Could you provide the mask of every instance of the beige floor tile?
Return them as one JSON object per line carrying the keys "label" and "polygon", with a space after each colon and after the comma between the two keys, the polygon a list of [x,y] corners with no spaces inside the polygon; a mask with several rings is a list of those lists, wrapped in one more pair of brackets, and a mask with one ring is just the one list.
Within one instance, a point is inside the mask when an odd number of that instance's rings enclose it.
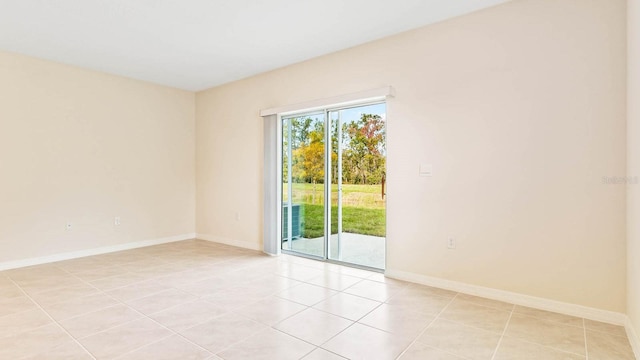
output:
{"label": "beige floor tile", "polygon": [[464,358],[454,355],[419,342],[415,342],[399,358],[401,360],[465,360]]}
{"label": "beige floor tile", "polygon": [[335,272],[346,275],[357,277],[362,279],[366,279],[370,277],[374,274],[381,274],[373,271],[366,270],[345,266],[335,264],[325,263],[325,269],[330,271]]}
{"label": "beige floor tile", "polygon": [[32,356],[29,356],[21,360],[86,360],[95,359],[90,354],[75,341],[68,341],[45,351]]}
{"label": "beige floor tile", "polygon": [[311,308],[284,320],[273,327],[295,337],[316,345],[321,345],[337,334],[349,327],[353,322],[344,318]]}
{"label": "beige floor tile", "polygon": [[[291,266],[289,262],[277,260],[278,261],[263,263],[253,268],[256,270],[265,273],[274,274],[278,273],[282,271],[285,271]],[[282,254],[278,259],[282,256]]]}
{"label": "beige floor tile", "polygon": [[147,315],[155,313],[186,302],[192,301],[197,299],[196,296],[174,289],[169,289],[141,298],[125,302],[130,306],[139,311]]}
{"label": "beige floor tile", "polygon": [[66,342],[73,341],[57,324],[51,324],[12,336],[0,339],[0,359],[18,359],[35,355],[39,353],[46,353],[50,350]]}
{"label": "beige floor tile", "polygon": [[368,299],[367,299],[353,295],[343,293],[339,293],[315,305],[314,308],[336,315],[343,317],[350,320],[356,321],[363,317],[376,308],[382,303]]}
{"label": "beige floor tile", "polygon": [[596,321],[585,319],[584,322],[586,329],[589,330],[604,332],[623,337],[627,337],[626,329],[622,326],[615,325]]}
{"label": "beige floor tile", "polygon": [[224,359],[233,360],[269,360],[273,359],[284,360],[296,360],[301,358],[312,351],[315,347],[307,343],[273,329],[268,329],[247,339],[227,349],[218,355]]}
{"label": "beige floor tile", "polygon": [[345,360],[345,358],[320,348],[316,348],[316,349],[304,357],[303,360]]}
{"label": "beige floor tile", "polygon": [[61,321],[60,324],[73,336],[78,339],[89,336],[104,330],[121,325],[134,320],[140,319],[143,315],[123,304],[119,304],[106,308],[100,310]]}
{"label": "beige floor tile", "polygon": [[77,273],[82,272],[94,271],[100,269],[110,267],[111,265],[110,263],[98,260],[92,257],[86,257],[54,263],[55,266],[68,272],[73,274]]}
{"label": "beige floor tile", "polygon": [[151,268],[139,269],[135,269],[130,272],[139,275],[148,280],[161,278],[166,276],[171,275],[189,268],[179,264],[171,263],[166,264],[162,265]]}
{"label": "beige floor tile", "polygon": [[224,273],[224,278],[229,280],[236,284],[240,285],[244,285],[266,277],[266,276],[272,274],[266,274],[262,272],[256,270],[252,267],[244,267],[239,269],[229,272]]}
{"label": "beige floor tile", "polygon": [[6,299],[10,298],[19,297],[24,295],[23,291],[17,286],[12,283],[1,286],[0,287],[0,298]]}
{"label": "beige floor tile", "polygon": [[50,305],[61,302],[68,301],[75,298],[81,297],[98,293],[100,291],[87,284],[82,284],[75,286],[40,292],[30,295],[32,299],[42,306]]}
{"label": "beige floor tile", "polygon": [[66,288],[80,286],[86,286],[86,283],[70,275],[65,275],[60,277],[44,277],[30,281],[18,284],[25,292],[31,295],[39,293],[45,291],[51,291],[62,288]]}
{"label": "beige floor tile", "polygon": [[585,348],[584,329],[577,327],[567,325],[563,325],[557,322],[547,321],[536,318],[514,313],[511,318],[506,330],[505,335],[511,337],[518,338],[527,341],[551,347],[559,350],[581,355],[585,355]]}
{"label": "beige floor tile", "polygon": [[301,359],[305,360],[344,360],[346,359],[341,356],[337,355],[324,349],[318,348],[317,348],[311,352],[306,356]]}
{"label": "beige floor tile", "polygon": [[411,339],[395,335],[360,324],[355,324],[350,327],[333,338],[323,345],[322,348],[347,358],[355,360],[359,359],[374,360],[396,359],[411,343]]}
{"label": "beige floor tile", "polygon": [[238,265],[245,267],[249,266],[254,265],[258,262],[265,261],[270,261],[274,259],[265,254],[258,251],[251,252],[252,250],[241,249],[243,250],[238,252],[238,248],[230,247],[231,252],[230,253],[235,255],[230,261],[231,264]]}
{"label": "beige floor tile", "polygon": [[212,277],[206,279],[195,282],[174,285],[176,288],[188,293],[198,296],[206,296],[213,295],[218,292],[232,287],[237,285],[232,281],[223,277]]}
{"label": "beige floor tile", "polygon": [[462,323],[466,325],[479,328],[490,331],[501,333],[503,332],[509,319],[511,312],[499,310],[492,308],[460,300],[456,297],[445,309],[440,316],[441,318]]}
{"label": "beige floor tile", "polygon": [[160,266],[167,265],[167,262],[156,257],[150,257],[146,258],[137,260],[127,263],[121,265],[119,266],[128,271],[138,271],[148,269],[152,269]]}
{"label": "beige floor tile", "polygon": [[477,328],[467,326],[463,324],[441,319],[436,319],[418,339],[419,342],[458,356],[473,360],[487,360],[491,359],[502,335]]}
{"label": "beige floor tile", "polygon": [[608,333],[589,330],[586,330],[588,359],[593,360],[610,360],[614,359],[619,360],[635,360],[632,348],[627,338]]}
{"label": "beige floor tile", "polygon": [[514,308],[514,313],[525,315],[536,318],[541,320],[550,321],[566,325],[574,326],[583,328],[583,319],[581,318],[571,316],[553,312],[520,306],[516,305]]}
{"label": "beige floor tile", "polygon": [[246,317],[270,326],[275,324],[306,309],[308,307],[297,303],[273,296],[266,299],[239,309],[234,310],[238,313]]}
{"label": "beige floor tile", "polygon": [[198,269],[189,269],[178,272],[175,272],[165,276],[156,278],[154,279],[165,285],[173,287],[186,284],[201,281],[210,278],[215,274]]}
{"label": "beige floor tile", "polygon": [[437,296],[443,297],[451,299],[457,295],[457,293],[453,291],[447,290],[429,286],[417,284],[411,284],[405,288],[406,291],[424,295]]}
{"label": "beige floor tile", "polygon": [[26,296],[21,294],[20,296],[10,297],[8,298],[0,297],[0,316],[3,316],[36,309],[38,308],[37,305]]}
{"label": "beige floor tile", "polygon": [[46,325],[54,323],[46,313],[39,309],[36,309],[8,315],[0,317],[0,338],[11,336]]}
{"label": "beige floor tile", "polygon": [[119,275],[125,272],[125,269],[115,266],[105,266],[107,267],[102,267],[93,270],[74,273],[74,276],[84,281],[89,282],[118,275]]}
{"label": "beige floor tile", "polygon": [[213,295],[204,297],[201,299],[213,304],[226,312],[232,311],[255,303],[263,299],[261,298],[250,298],[228,293],[223,291]]}
{"label": "beige floor tile", "polygon": [[303,283],[302,282],[281,276],[269,274],[260,278],[247,283],[247,286],[255,287],[261,289],[268,289],[270,294],[274,294],[299,285]]}
{"label": "beige floor tile", "polygon": [[126,286],[104,292],[110,296],[121,301],[125,302],[130,301],[155,294],[162,291],[171,289],[169,287],[164,285],[157,282],[153,280],[149,280],[141,282],[136,283]]}
{"label": "beige floor tile", "polygon": [[276,271],[276,274],[282,276],[295,280],[304,282],[320,276],[324,275],[324,271],[320,270],[321,269],[312,268],[302,265],[291,264],[287,268]]}
{"label": "beige floor tile", "polygon": [[585,360],[585,356],[578,355],[564,352],[543,346],[508,337],[504,337],[501,341],[494,360],[510,360],[514,359],[523,360],[538,360],[542,359],[547,360]]}
{"label": "beige floor tile", "polygon": [[181,332],[181,334],[190,340],[214,353],[217,353],[233,345],[246,339],[255,334],[268,328],[268,327],[255,321],[246,318],[234,313],[230,313],[196,326]]}
{"label": "beige floor tile", "polygon": [[268,288],[251,286],[250,284],[243,284],[241,285],[235,286],[225,289],[224,289],[223,293],[232,296],[248,298],[259,300],[263,299],[270,296],[274,294],[273,290]]}
{"label": "beige floor tile", "polygon": [[59,321],[84,314],[92,312],[111,306],[118,304],[118,301],[101,293],[75,298],[71,300],[54,304],[49,306],[43,306],[44,310],[56,320]]}
{"label": "beige floor tile", "polygon": [[106,291],[130,285],[139,282],[143,281],[148,279],[138,274],[128,272],[125,272],[118,275],[99,279],[88,282],[100,290]]}
{"label": "beige floor tile", "polygon": [[98,360],[103,359],[112,359],[136,349],[158,341],[171,335],[170,331],[149,319],[143,318],[138,320],[124,324],[79,340]]}
{"label": "beige floor tile", "polygon": [[393,295],[404,289],[404,286],[377,282],[368,280],[363,280],[344,290],[344,292],[382,302],[387,301]]}
{"label": "beige floor tile", "polygon": [[145,359],[162,360],[208,360],[212,358],[213,354],[192,343],[177,335],[174,335],[170,337],[162,340],[121,356],[116,360],[141,360]]}
{"label": "beige floor tile", "polygon": [[498,310],[509,311],[509,312],[513,310],[515,306],[514,304],[504,302],[485,298],[480,297],[466,294],[459,293],[456,297],[456,299],[488,307],[493,308]]}
{"label": "beige floor tile", "polygon": [[363,280],[361,278],[345,275],[339,273],[329,272],[324,272],[323,274],[317,277],[310,279],[306,282],[310,284],[324,287],[329,288],[333,290],[342,291],[359,282]]}
{"label": "beige floor tile", "polygon": [[106,262],[112,264],[121,264],[130,262],[138,260],[144,258],[145,256],[135,252],[135,250],[125,250],[123,251],[114,252],[112,253],[99,255],[94,257],[99,261]]}
{"label": "beige floor tile", "polygon": [[0,289],[4,287],[14,286],[14,282],[12,281],[6,273],[6,271],[2,271],[4,272],[0,272]]}
{"label": "beige floor tile", "polygon": [[302,284],[285,290],[277,294],[276,296],[292,301],[308,306],[312,306],[338,293],[337,291],[309,284]]}
{"label": "beige floor tile", "polygon": [[410,310],[404,307],[399,307],[387,304],[383,304],[377,308],[363,318],[358,321],[360,323],[386,331],[395,334],[410,337],[416,337],[434,320],[434,316],[421,313]]}
{"label": "beige floor tile", "polygon": [[452,298],[447,298],[439,296],[427,294],[422,292],[410,291],[402,291],[391,297],[387,302],[388,304],[434,316],[437,315],[451,302]]}
{"label": "beige floor tile", "polygon": [[148,316],[167,327],[175,331],[179,332],[208,321],[225,314],[227,312],[213,304],[203,300],[195,300],[195,301],[184,303]]}
{"label": "beige floor tile", "polygon": [[325,263],[319,262],[314,260],[296,256],[292,255],[286,255],[278,259],[284,261],[290,264],[298,265],[302,265],[308,267],[323,270],[325,269]]}
{"label": "beige floor tile", "polygon": [[69,275],[69,273],[59,268],[53,264],[46,264],[42,265],[38,265],[4,271],[4,274],[20,285],[24,283],[28,283],[34,281],[40,281],[44,278],[64,277]]}
{"label": "beige floor tile", "polygon": [[385,276],[385,274],[375,272],[366,279],[373,281],[391,284],[407,287],[413,284],[408,282],[392,278]]}

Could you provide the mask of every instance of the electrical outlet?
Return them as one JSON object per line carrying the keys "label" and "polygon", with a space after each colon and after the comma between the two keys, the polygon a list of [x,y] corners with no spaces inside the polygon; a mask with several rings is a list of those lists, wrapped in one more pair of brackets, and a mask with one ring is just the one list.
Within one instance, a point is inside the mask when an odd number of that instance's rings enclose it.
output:
{"label": "electrical outlet", "polygon": [[72,224],[71,222],[67,222],[66,225],[65,229],[67,230],[65,231],[71,231],[72,229]]}
{"label": "electrical outlet", "polygon": [[114,218],[114,225],[116,226],[120,226],[121,224],[121,218],[117,216],[117,217]]}
{"label": "electrical outlet", "polygon": [[456,240],[453,238],[448,238],[447,243],[447,248],[450,249],[455,249],[456,247]]}

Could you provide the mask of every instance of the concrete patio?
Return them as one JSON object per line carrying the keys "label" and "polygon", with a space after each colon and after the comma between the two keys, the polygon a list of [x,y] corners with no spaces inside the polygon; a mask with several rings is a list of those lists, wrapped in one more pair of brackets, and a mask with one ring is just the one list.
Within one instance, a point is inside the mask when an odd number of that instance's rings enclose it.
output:
{"label": "concrete patio", "polygon": [[[380,269],[385,269],[385,238],[381,237],[350,233],[341,233],[341,250],[340,248],[337,234],[331,235],[329,260],[336,260],[348,263]],[[324,237],[316,238],[300,238],[292,240],[292,251],[315,256],[324,256]],[[285,250],[289,250],[289,246],[288,241],[284,240],[281,247]]]}

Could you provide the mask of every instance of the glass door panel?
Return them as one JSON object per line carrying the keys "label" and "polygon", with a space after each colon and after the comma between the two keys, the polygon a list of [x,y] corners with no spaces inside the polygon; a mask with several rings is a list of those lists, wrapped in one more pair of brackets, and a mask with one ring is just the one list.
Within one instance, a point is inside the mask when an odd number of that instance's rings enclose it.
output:
{"label": "glass door panel", "polygon": [[374,268],[384,269],[385,262],[386,220],[386,107],[384,103],[349,108],[329,112],[331,145],[331,232],[328,259]]}
{"label": "glass door panel", "polygon": [[326,151],[325,146],[325,112],[314,114],[308,114],[282,118],[282,220],[281,229],[283,250],[316,257],[325,258],[325,155]]}

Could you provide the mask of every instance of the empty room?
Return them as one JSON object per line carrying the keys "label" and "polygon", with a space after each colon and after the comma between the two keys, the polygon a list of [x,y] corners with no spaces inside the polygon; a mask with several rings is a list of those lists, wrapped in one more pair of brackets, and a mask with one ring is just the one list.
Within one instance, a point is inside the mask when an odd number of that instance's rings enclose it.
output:
{"label": "empty room", "polygon": [[157,360],[323,359],[528,360],[640,360],[640,0],[236,0],[0,0],[0,360],[142,359]]}

